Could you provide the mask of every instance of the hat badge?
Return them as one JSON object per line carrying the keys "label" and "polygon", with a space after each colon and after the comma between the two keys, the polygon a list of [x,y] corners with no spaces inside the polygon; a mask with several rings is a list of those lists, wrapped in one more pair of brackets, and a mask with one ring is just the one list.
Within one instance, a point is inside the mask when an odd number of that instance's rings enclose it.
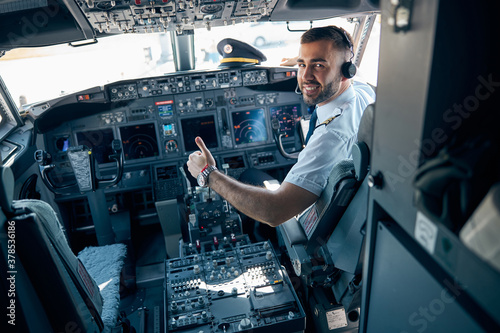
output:
{"label": "hat badge", "polygon": [[225,44],[227,45],[224,45],[223,49],[226,54],[228,54],[232,52],[233,51],[233,47],[229,44]]}

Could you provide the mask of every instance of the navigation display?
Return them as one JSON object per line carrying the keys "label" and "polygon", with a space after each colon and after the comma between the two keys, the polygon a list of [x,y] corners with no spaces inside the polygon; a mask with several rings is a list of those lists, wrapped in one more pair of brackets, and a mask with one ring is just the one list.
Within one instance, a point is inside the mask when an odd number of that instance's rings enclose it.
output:
{"label": "navigation display", "polygon": [[[114,138],[113,131],[109,128],[104,129],[78,132],[76,134],[78,145],[84,145],[92,150],[92,154],[98,163],[107,163],[111,162],[109,155],[113,154],[112,146],[111,145]],[[62,147],[64,149],[64,143]]]}
{"label": "navigation display", "polygon": [[182,119],[181,123],[183,138],[184,143],[186,152],[192,151],[199,150],[199,149],[195,142],[195,137],[200,136],[203,140],[208,148],[217,148],[218,146],[216,129],[215,122],[215,117],[212,115],[207,116],[192,118]]}
{"label": "navigation display", "polygon": [[268,137],[267,134],[265,115],[264,109],[256,109],[254,110],[240,111],[232,113],[232,120],[235,139],[235,144],[237,145],[260,142],[266,141]]}
{"label": "navigation display", "polygon": [[145,124],[120,127],[120,133],[122,141],[124,156],[125,160],[132,160],[158,156],[159,154],[158,143],[156,137],[156,133],[154,123]]}
{"label": "navigation display", "polygon": [[293,137],[295,132],[295,125],[299,122],[301,114],[300,104],[295,104],[293,105],[289,105],[273,107],[270,108],[271,118],[277,118],[279,122],[280,126],[280,130],[279,134],[283,134],[286,137]]}

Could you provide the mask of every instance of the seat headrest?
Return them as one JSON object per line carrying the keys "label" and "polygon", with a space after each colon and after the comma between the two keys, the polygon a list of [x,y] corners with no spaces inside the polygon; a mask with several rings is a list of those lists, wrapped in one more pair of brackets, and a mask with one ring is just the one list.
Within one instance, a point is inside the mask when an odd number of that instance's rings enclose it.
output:
{"label": "seat headrest", "polygon": [[373,120],[374,116],[375,104],[372,103],[367,106],[361,118],[357,136],[358,142],[365,142],[368,147],[370,151],[372,149],[373,127]]}
{"label": "seat headrest", "polygon": [[368,173],[369,166],[370,160],[370,152],[372,148],[373,128],[373,123],[374,111],[375,107],[374,104],[371,104],[366,107],[361,119],[358,131],[357,142],[353,145],[352,152],[353,159],[356,177],[356,179],[360,181],[364,179]]}

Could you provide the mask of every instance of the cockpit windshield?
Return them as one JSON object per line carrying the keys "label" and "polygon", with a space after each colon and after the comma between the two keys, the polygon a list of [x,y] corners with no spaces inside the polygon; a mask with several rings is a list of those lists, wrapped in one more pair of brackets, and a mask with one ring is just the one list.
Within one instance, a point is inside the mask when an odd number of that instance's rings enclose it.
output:
{"label": "cockpit windshield", "polygon": [[[98,43],[77,47],[72,47],[66,44],[37,48],[20,48],[9,51],[0,59],[0,72],[10,91],[15,102],[20,106],[58,97],[62,95],[95,86],[101,86],[115,81],[162,75],[175,72],[173,57],[171,34],[167,33],[123,34],[99,39]],[[267,58],[263,66],[279,66],[283,58],[290,58],[297,55],[300,35],[311,26],[338,25],[353,33],[359,20],[355,18],[336,18],[309,22],[241,22],[229,23],[225,26],[208,29],[196,29],[194,33],[194,49],[195,69],[217,69],[221,58],[217,50],[217,45],[223,38],[234,38],[248,43],[259,49]],[[359,71],[370,84],[376,85],[378,57],[379,27],[379,19],[374,26]]]}

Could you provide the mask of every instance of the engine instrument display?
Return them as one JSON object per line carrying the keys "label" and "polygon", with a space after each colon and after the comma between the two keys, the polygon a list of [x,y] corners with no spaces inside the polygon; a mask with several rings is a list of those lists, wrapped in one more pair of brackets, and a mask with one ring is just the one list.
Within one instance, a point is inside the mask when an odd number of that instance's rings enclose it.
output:
{"label": "engine instrument display", "polygon": [[286,137],[293,137],[295,132],[295,125],[299,122],[301,114],[300,106],[298,103],[293,105],[288,105],[273,107],[270,108],[271,118],[277,118],[279,122],[280,126],[279,134],[283,134]]}
{"label": "engine instrument display", "polygon": [[235,141],[236,146],[237,145],[267,141],[267,133],[265,114],[264,109],[257,109],[253,110],[232,112],[232,117]]}
{"label": "engine instrument display", "polygon": [[94,157],[98,163],[107,163],[111,162],[109,155],[113,154],[113,152],[111,144],[114,138],[113,131],[109,127],[104,129],[94,130],[77,132],[76,134],[78,145],[82,145],[86,146],[91,149]]}
{"label": "engine instrument display", "polygon": [[217,148],[218,146],[216,129],[215,122],[215,118],[212,114],[207,116],[192,118],[182,119],[181,122],[184,143],[186,152],[198,150],[198,147],[195,142],[195,137],[200,136],[203,140],[208,148]]}
{"label": "engine instrument display", "polygon": [[159,154],[158,145],[156,137],[155,125],[151,123],[149,124],[145,124],[120,127],[120,132],[125,160],[132,160],[158,156]]}

